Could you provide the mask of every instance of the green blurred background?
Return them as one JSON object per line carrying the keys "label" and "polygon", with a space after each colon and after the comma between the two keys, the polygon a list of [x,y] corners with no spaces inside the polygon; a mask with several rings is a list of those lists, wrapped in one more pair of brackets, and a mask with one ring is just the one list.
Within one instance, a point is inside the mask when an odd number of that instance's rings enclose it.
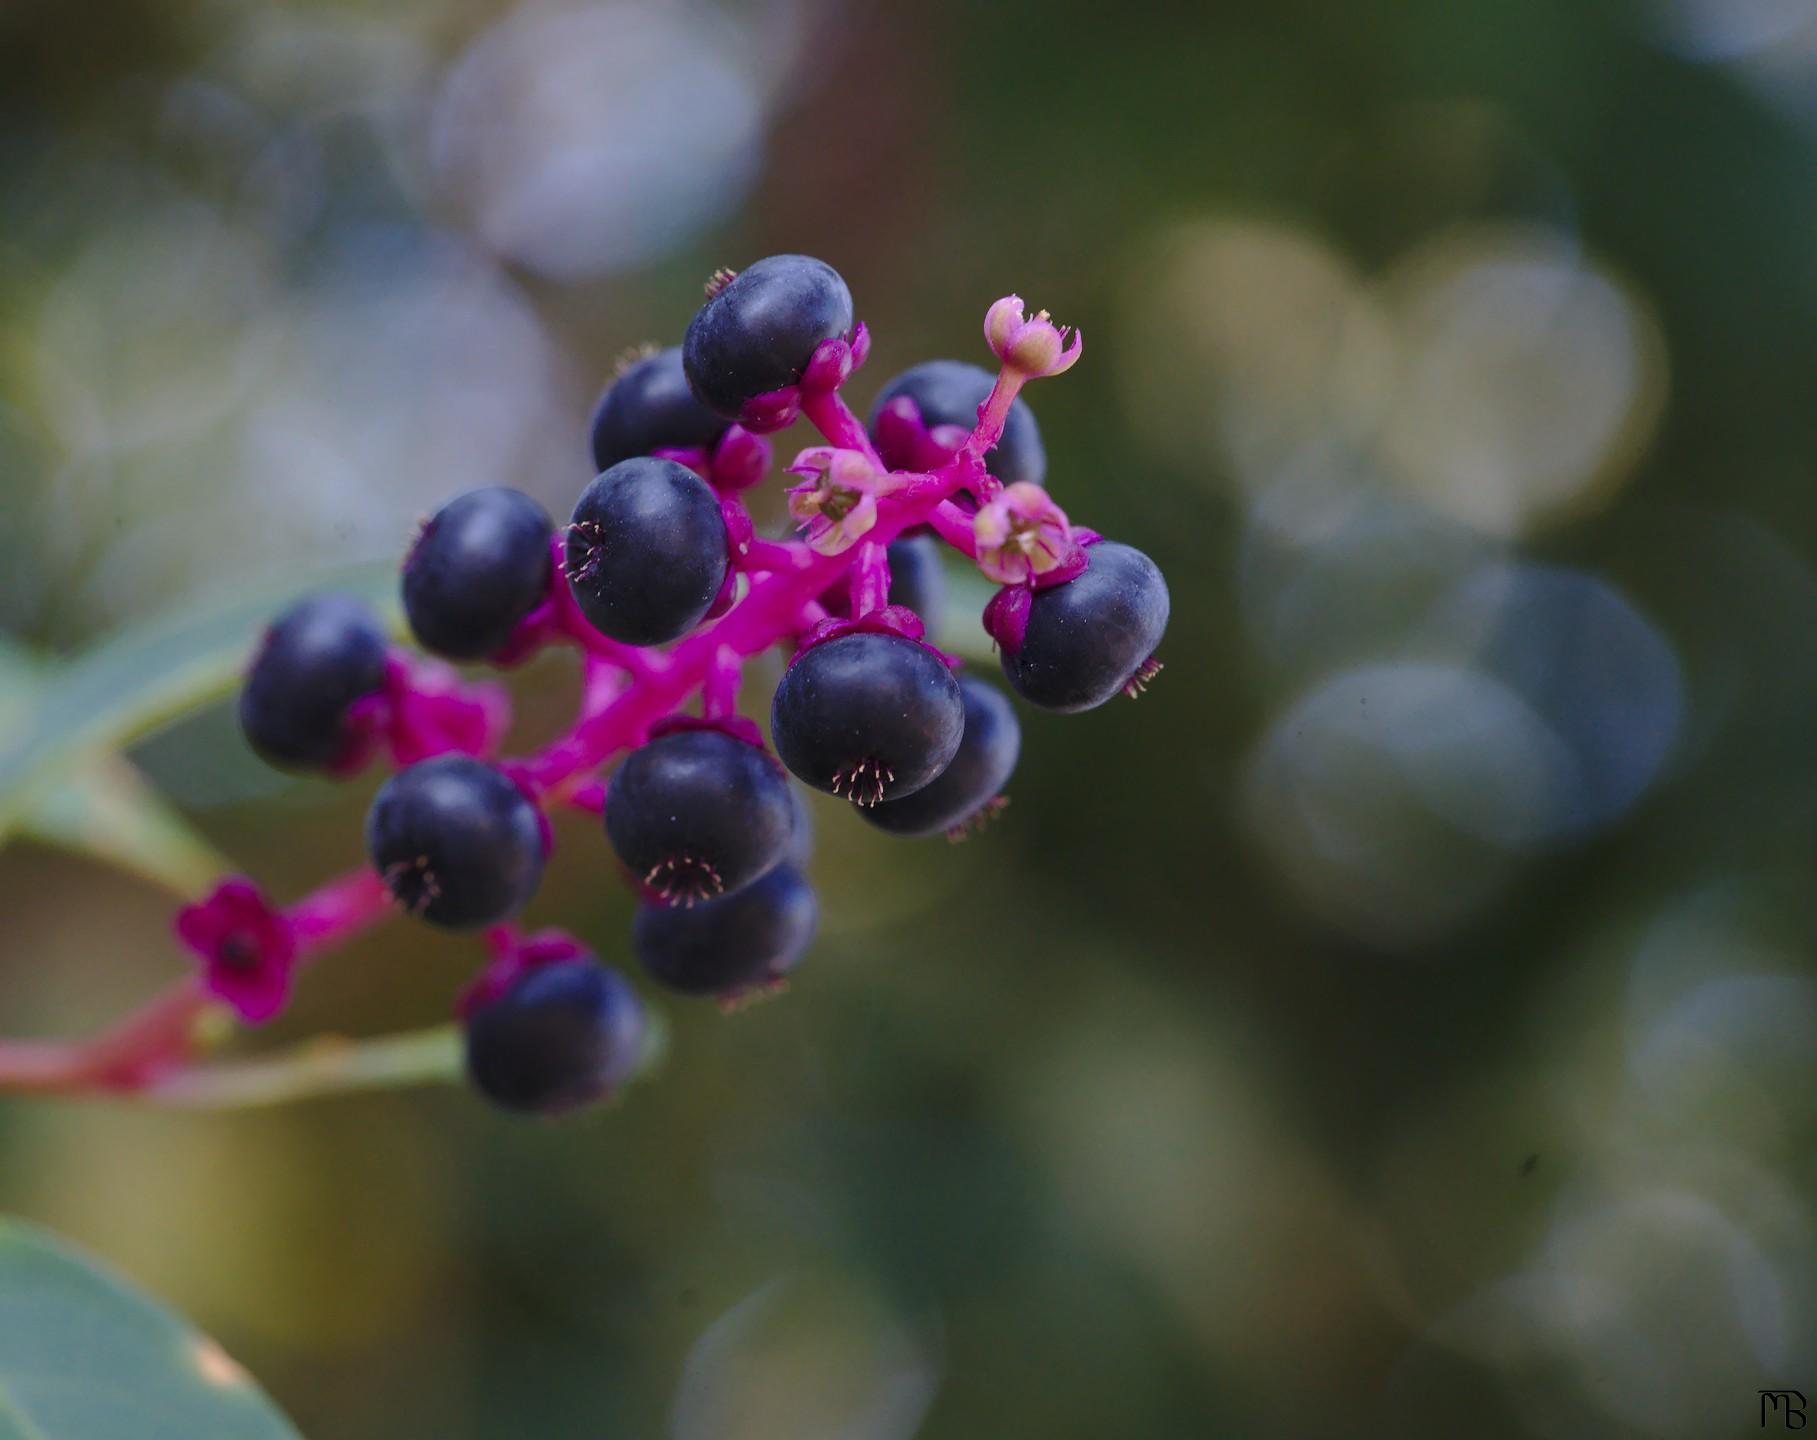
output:
{"label": "green blurred background", "polygon": [[[1084,362],[1031,394],[1068,512],[1155,555],[1174,594],[1165,673],[1146,698],[1070,719],[1029,713],[1012,809],[981,841],[905,846],[819,806],[823,935],[785,998],[733,1016],[675,1003],[669,1064],[607,1113],[553,1126],[504,1119],[455,1087],[217,1117],[11,1098],[0,1105],[0,1204],[78,1239],[210,1328],[314,1437],[660,1437],[767,1440],[1374,1436],[1716,1437],[1759,1433],[1758,1388],[1817,1385],[1817,961],[1813,955],[1817,686],[1817,0],[1428,0],[1174,4],[410,0],[397,4],[12,2],[0,27],[0,635],[59,664],[133,625],[396,560],[416,516],[460,488],[509,482],[564,513],[583,482],[586,408],[625,346],[679,336],[713,267],[801,249],[841,269],[877,342],[854,396],[931,355],[983,360],[982,311],[1011,289],[1085,331]],[[25,838],[0,853],[0,1013],[10,1034],[97,1027],[180,971],[163,890]],[[339,789],[263,772],[219,705],[137,745],[131,757],[205,835],[284,899],[353,862],[372,775]],[[460,940],[394,925],[314,970],[284,1021],[240,1046],[434,1023],[479,957]],[[593,826],[572,820],[529,919],[570,926],[622,961],[630,909]],[[556,656],[517,681],[526,744],[558,728],[576,677]],[[29,696],[0,711],[0,749],[31,720]]]}

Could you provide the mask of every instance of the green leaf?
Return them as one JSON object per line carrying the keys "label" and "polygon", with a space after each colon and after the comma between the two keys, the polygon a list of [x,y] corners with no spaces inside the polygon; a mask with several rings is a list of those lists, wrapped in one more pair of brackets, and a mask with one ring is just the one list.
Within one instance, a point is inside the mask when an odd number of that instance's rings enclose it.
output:
{"label": "green leaf", "polygon": [[158,1304],[123,1283],[42,1230],[15,1219],[0,1219],[0,1440],[298,1440],[298,1433],[220,1347]]}
{"label": "green leaf", "polygon": [[13,712],[11,724],[0,724],[0,834],[89,757],[121,748],[160,725],[231,691],[264,625],[298,595],[313,589],[349,590],[372,602],[396,628],[396,565],[371,563],[280,585],[181,615],[157,618],[122,630],[88,651],[50,668],[28,705],[0,700],[0,722]]}
{"label": "green leaf", "polygon": [[181,898],[195,898],[208,890],[215,879],[234,868],[127,760],[105,752],[86,758],[20,818],[20,828],[35,839],[93,858],[166,889]]}
{"label": "green leaf", "polygon": [[[205,891],[212,879],[231,867],[126,760],[105,749],[79,757],[69,771],[38,795],[28,808],[12,817],[11,826],[47,843],[85,854],[162,886],[185,898]],[[0,748],[15,740],[43,700],[52,667],[0,636]],[[0,843],[12,827],[0,818]]]}

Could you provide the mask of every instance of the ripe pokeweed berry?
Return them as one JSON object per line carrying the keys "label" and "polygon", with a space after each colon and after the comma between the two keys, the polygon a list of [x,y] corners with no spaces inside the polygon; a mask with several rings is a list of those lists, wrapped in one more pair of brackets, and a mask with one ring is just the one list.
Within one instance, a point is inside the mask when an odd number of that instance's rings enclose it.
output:
{"label": "ripe pokeweed berry", "polygon": [[728,422],[705,408],[688,387],[680,347],[671,347],[634,361],[606,387],[595,407],[590,427],[591,449],[596,471],[603,471],[625,459],[650,454],[658,449],[710,449],[727,429]]}
{"label": "ripe pokeweed berry", "polygon": [[686,330],[683,347],[685,374],[694,393],[707,408],[730,421],[740,419],[750,400],[797,383],[820,343],[853,329],[853,300],[841,275],[823,261],[802,255],[786,254],[767,257],[746,267],[702,306]]}
{"label": "ripe pokeweed berry", "polygon": [[813,890],[795,867],[784,863],[736,894],[685,909],[646,904],[639,907],[633,923],[633,949],[649,975],[666,987],[684,994],[730,997],[780,978],[797,964],[814,938],[819,907]]}
{"label": "ripe pokeweed berry", "polygon": [[772,705],[772,736],[785,765],[807,784],[865,807],[910,794],[934,780],[954,757],[963,735],[964,708],[958,684],[944,662],[924,646],[898,635],[860,631],[815,645],[796,657],[775,692]]}
{"label": "ripe pokeweed berry", "polygon": [[666,734],[632,752],[609,780],[604,812],[605,830],[615,851],[651,895],[673,905],[688,905],[735,892],[761,877],[789,853],[795,830],[795,814],[786,776],[767,754],[752,744],[714,729],[688,729]]}
{"label": "ripe pokeweed berry", "polygon": [[725,525],[719,503],[710,487],[687,467],[668,459],[637,457],[615,464],[590,482],[577,503],[566,536],[564,570],[576,601],[585,618],[604,635],[630,645],[655,645],[675,640],[701,622],[718,594],[728,568]]}
{"label": "ripe pokeweed berry", "polygon": [[350,741],[347,723],[349,707],[362,698],[383,691],[386,677],[386,635],[369,606],[351,595],[328,592],[298,601],[269,627],[253,661],[239,703],[239,721],[250,746],[267,762],[284,769],[326,770],[345,759]]}
{"label": "ripe pokeweed berry", "polygon": [[[968,432],[977,424],[979,409],[990,396],[997,377],[978,366],[954,360],[931,360],[908,369],[887,383],[874,402],[867,424],[874,441],[879,437],[878,419],[888,403],[903,396],[913,401],[925,427],[954,426]],[[1021,482],[1044,484],[1046,469],[1045,451],[1035,416],[1025,400],[1019,397],[1010,406],[1001,440],[986,456],[986,468],[1006,484]],[[909,465],[907,457],[893,457],[885,451],[884,462],[900,469]]]}
{"label": "ripe pokeweed berry", "polygon": [[554,1116],[605,1097],[637,1071],[645,1038],[644,1010],[627,980],[617,971],[586,957],[539,965],[522,973],[500,996],[473,1012],[464,1023],[465,1059],[468,1078],[484,1096],[505,1109]]}
{"label": "ripe pokeweed berry", "polygon": [[366,820],[366,842],[371,862],[390,894],[410,913],[439,926],[464,929],[496,924],[523,908],[538,886],[545,858],[545,841],[537,807],[512,780],[495,767],[465,755],[444,755],[412,765],[390,778],[376,793]]}
{"label": "ripe pokeweed berry", "polygon": [[1002,807],[1001,791],[1018,761],[1021,729],[1009,701],[996,688],[968,674],[958,681],[964,704],[964,733],[958,750],[944,771],[926,786],[900,799],[888,800],[859,812],[866,820],[884,830],[904,836],[925,836],[943,832],[956,839]]}
{"label": "ripe pokeweed berry", "polygon": [[545,598],[551,575],[552,521],[539,503],[514,488],[490,487],[467,492],[447,503],[426,522],[403,565],[402,602],[414,636],[427,651],[455,660],[482,660],[502,650],[517,625]]}
{"label": "ripe pokeweed berry", "polygon": [[1069,713],[1095,708],[1123,690],[1138,688],[1151,672],[1149,666],[1169,619],[1169,594],[1160,570],[1146,554],[1121,543],[1101,542],[1087,547],[1087,569],[1073,580],[1034,593],[1021,646],[1014,654],[1005,646],[1000,663],[1012,687],[1027,700],[1046,709]]}

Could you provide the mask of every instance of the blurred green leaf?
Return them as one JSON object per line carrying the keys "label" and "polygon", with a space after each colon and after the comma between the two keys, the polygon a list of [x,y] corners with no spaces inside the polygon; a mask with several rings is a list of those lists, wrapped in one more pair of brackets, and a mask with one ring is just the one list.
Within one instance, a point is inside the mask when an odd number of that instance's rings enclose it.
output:
{"label": "blurred green leaf", "polygon": [[165,1309],[98,1268],[43,1231],[15,1219],[0,1220],[0,1440],[297,1440],[297,1432],[220,1347]]}
{"label": "blurred green leaf", "polygon": [[[14,828],[43,841],[101,860],[183,896],[194,896],[231,865],[123,758],[106,750],[78,757],[71,769],[10,818],[0,816],[0,843]],[[0,639],[0,744],[8,744],[23,731],[50,688],[51,667],[12,642]]]}
{"label": "blurred green leaf", "polygon": [[207,890],[216,877],[233,868],[130,763],[110,752],[87,757],[18,819],[21,830],[37,839],[102,861],[187,898]]}
{"label": "blurred green leaf", "polygon": [[395,565],[371,563],[315,576],[306,585],[293,580],[207,608],[128,627],[88,651],[44,670],[35,693],[25,703],[4,696],[18,656],[0,662],[0,831],[44,801],[53,788],[95,755],[118,749],[160,725],[230,691],[264,624],[304,590],[339,589],[362,595],[396,626]]}

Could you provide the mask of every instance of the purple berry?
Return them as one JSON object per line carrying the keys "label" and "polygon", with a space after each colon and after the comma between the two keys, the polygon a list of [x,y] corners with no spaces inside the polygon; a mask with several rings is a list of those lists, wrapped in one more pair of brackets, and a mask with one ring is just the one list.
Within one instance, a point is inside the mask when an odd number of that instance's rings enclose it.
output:
{"label": "purple berry", "polygon": [[345,758],[349,740],[346,716],[356,700],[383,691],[386,675],[387,636],[370,607],[351,595],[332,592],[300,600],[271,624],[251,665],[239,702],[240,725],[250,745],[267,763],[289,770],[328,770]]}
{"label": "purple berry", "polygon": [[779,978],[797,964],[813,939],[819,910],[813,889],[793,866],[784,864],[736,894],[685,909],[645,904],[638,909],[633,926],[633,948],[648,973],[664,986],[684,994],[732,996]]}
{"label": "purple berry", "polygon": [[395,774],[376,793],[366,819],[366,842],[373,867],[394,899],[414,916],[446,928],[467,929],[496,924],[520,910],[536,892],[546,856],[542,824],[537,807],[512,780],[495,767],[465,755],[445,755],[420,762]]}
{"label": "purple berry", "polygon": [[927,785],[909,795],[860,810],[862,817],[879,828],[902,836],[924,836],[942,833],[959,836],[1001,806],[1001,790],[1016,766],[1020,747],[1020,727],[1010,703],[997,689],[967,674],[958,680],[964,703],[964,733],[958,750],[943,772]]}
{"label": "purple berry", "polygon": [[511,488],[493,487],[468,492],[451,501],[427,521],[403,566],[402,599],[413,634],[427,651],[455,660],[482,660],[502,650],[517,625],[545,599],[551,575],[552,521],[540,505],[528,496]]}
{"label": "purple berry", "polygon": [[[990,396],[997,377],[978,366],[952,360],[931,360],[903,372],[887,383],[873,404],[868,423],[873,439],[878,435],[878,417],[887,403],[902,396],[914,402],[925,427],[956,426],[968,432],[977,424],[979,409]],[[1035,416],[1025,400],[1018,397],[1010,407],[1001,439],[986,457],[986,468],[1006,484],[1020,482],[1045,483],[1046,455]],[[902,469],[906,460],[885,453],[885,462]]]}
{"label": "purple berry", "polygon": [[704,304],[688,327],[683,346],[685,373],[693,392],[708,409],[729,420],[738,420],[751,399],[798,383],[816,348],[825,340],[841,336],[853,328],[852,295],[838,272],[821,260],[787,253],[762,259],[745,268]]}
{"label": "purple berry", "polygon": [[1013,688],[1032,704],[1060,712],[1077,712],[1100,706],[1119,692],[1137,687],[1151,675],[1152,658],[1168,623],[1170,603],[1165,580],[1151,558],[1130,546],[1102,541],[1087,548],[1088,568],[1073,580],[1034,593],[1021,646],[1014,653],[1004,646],[1000,663]]}
{"label": "purple berry", "polygon": [[508,1110],[554,1116],[601,1099],[635,1074],[644,1044],[644,1009],[622,974],[585,957],[541,965],[522,973],[501,996],[469,1015],[465,1025],[466,1073],[484,1097]]}
{"label": "purple berry", "polygon": [[725,525],[719,503],[710,487],[687,467],[666,459],[639,457],[619,462],[591,481],[576,505],[566,538],[565,572],[577,604],[588,621],[604,635],[626,644],[645,646],[675,641],[702,620],[719,591],[728,567]]}
{"label": "purple berry", "polygon": [[597,403],[590,427],[591,449],[596,472],[606,470],[623,460],[652,453],[658,449],[711,449],[727,429],[728,422],[706,409],[689,390],[680,347],[671,347],[633,362],[607,386]]}
{"label": "purple berry", "polygon": [[649,894],[675,906],[729,895],[756,880],[785,858],[795,840],[795,811],[787,777],[760,748],[714,729],[689,729],[664,735],[633,751],[610,778],[603,821],[612,847]]}
{"label": "purple berry", "polygon": [[772,706],[772,735],[784,763],[809,786],[844,797],[863,807],[912,793],[931,782],[954,757],[963,735],[964,709],[958,684],[943,661],[919,643],[894,635],[861,631],[818,644],[796,657],[776,690]]}

